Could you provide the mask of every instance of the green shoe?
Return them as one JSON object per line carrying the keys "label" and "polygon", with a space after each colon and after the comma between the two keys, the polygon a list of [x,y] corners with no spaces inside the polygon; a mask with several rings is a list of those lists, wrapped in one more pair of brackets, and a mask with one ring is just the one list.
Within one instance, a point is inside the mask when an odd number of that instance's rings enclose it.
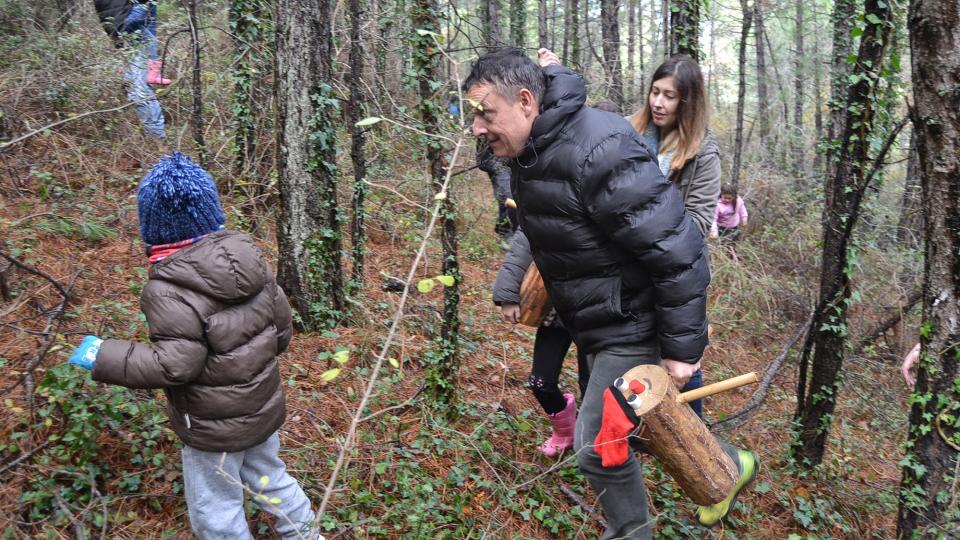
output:
{"label": "green shoe", "polygon": [[699,523],[708,527],[712,527],[721,521],[735,505],[736,499],[741,490],[753,482],[761,465],[756,454],[750,451],[738,450],[741,474],[730,495],[721,502],[708,506],[699,506],[696,513]]}

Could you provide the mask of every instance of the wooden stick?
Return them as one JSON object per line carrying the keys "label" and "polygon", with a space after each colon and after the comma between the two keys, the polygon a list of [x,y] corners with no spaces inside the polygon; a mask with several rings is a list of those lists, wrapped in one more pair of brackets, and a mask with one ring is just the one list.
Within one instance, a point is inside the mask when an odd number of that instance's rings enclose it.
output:
{"label": "wooden stick", "polygon": [[687,403],[711,395],[743,386],[748,384],[760,382],[756,372],[751,372],[746,374],[741,375],[686,392],[678,395],[677,400],[680,403]]}

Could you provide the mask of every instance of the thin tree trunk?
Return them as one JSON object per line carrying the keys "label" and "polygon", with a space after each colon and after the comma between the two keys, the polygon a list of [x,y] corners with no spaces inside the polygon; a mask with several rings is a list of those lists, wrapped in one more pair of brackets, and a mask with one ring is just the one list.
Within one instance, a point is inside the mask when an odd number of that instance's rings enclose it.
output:
{"label": "thin tree trunk", "polygon": [[[637,0],[637,26],[638,40],[639,82],[639,89],[634,97],[637,102],[642,103],[646,98],[647,89],[645,79],[645,58],[643,16],[643,0]],[[653,23],[655,19],[651,18],[650,29],[656,28]],[[651,0],[651,4],[656,3]]]}
{"label": "thin tree trunk", "polygon": [[538,0],[538,47],[543,48],[550,48],[549,37],[549,31],[547,23],[547,0]]}
{"label": "thin tree trunk", "polygon": [[[823,126],[823,109],[822,86],[821,74],[822,70],[821,59],[815,56],[814,61],[814,102],[815,108],[814,112],[815,134],[815,141],[822,141],[824,135]],[[815,153],[813,167],[815,179],[824,174],[824,150],[817,148]]]}
{"label": "thin tree trunk", "polygon": [[802,0],[795,0],[795,46],[794,101],[793,150],[794,158],[793,172],[801,188],[805,188],[804,170],[803,131],[803,78],[805,74],[803,69],[804,61],[804,22],[803,13],[804,5]]}
{"label": "thin tree trunk", "polygon": [[764,25],[762,0],[754,0],[754,18],[753,23],[756,42],[757,96],[758,103],[757,116],[758,135],[760,147],[764,149],[768,148],[770,127],[767,65],[764,44]]}
{"label": "thin tree trunk", "polygon": [[[580,26],[579,17],[580,13],[579,0],[570,0],[570,11],[569,16],[571,20],[571,38],[570,57],[564,59],[572,66],[578,69],[582,69],[581,65],[582,61],[580,34],[579,30]],[[584,0],[585,5],[588,0]]]}
{"label": "thin tree trunk", "polygon": [[623,89],[622,68],[620,58],[620,42],[618,16],[618,0],[601,0],[601,24],[602,46],[605,70],[608,80],[608,98],[617,105],[618,110],[623,110]]}
{"label": "thin tree trunk", "polygon": [[671,27],[670,0],[662,0],[661,6],[662,28],[662,33],[663,55],[665,59],[674,53],[671,47],[671,36],[673,35],[673,31]]}
{"label": "thin tree trunk", "polygon": [[[813,357],[809,388],[798,387],[798,432],[792,449],[795,458],[802,466],[813,467],[821,463],[840,387],[840,374],[845,354],[848,306],[851,293],[849,260],[851,235],[858,218],[863,195],[882,164],[886,148],[874,158],[874,167],[868,171],[871,159],[870,138],[877,126],[876,101],[882,91],[879,78],[883,70],[892,32],[893,6],[883,0],[866,0],[864,5],[866,22],[855,69],[856,82],[850,85],[842,106],[847,113],[839,117],[844,124],[835,130],[840,136],[825,187],[825,205],[823,215],[823,248],[818,309],[810,330]],[[801,384],[806,384],[806,355],[801,358]],[[836,9],[843,9],[843,5],[838,2]]]}
{"label": "thin tree trunk", "polygon": [[206,147],[204,137],[203,100],[202,92],[201,71],[201,52],[199,30],[199,24],[196,12],[196,0],[186,0],[190,29],[193,66],[192,73],[192,98],[191,125],[193,137],[197,151],[198,162],[202,168],[207,168]]}
{"label": "thin tree trunk", "polygon": [[914,247],[918,245],[921,233],[924,226],[923,214],[921,210],[922,198],[922,188],[920,176],[920,168],[919,155],[916,142],[916,130],[911,132],[904,190],[901,201],[897,232],[897,241],[900,246]]}
{"label": "thin tree trunk", "polygon": [[636,26],[636,16],[637,0],[627,0],[628,45],[627,46],[627,64],[626,68],[627,74],[625,81],[625,95],[633,98],[636,91],[635,88],[636,75],[635,64],[635,55],[637,31]]}
{"label": "thin tree trunk", "polygon": [[280,209],[277,229],[278,251],[278,281],[298,314],[297,323],[305,329],[316,329],[334,324],[339,318],[342,307],[342,281],[336,182],[335,125],[332,110],[327,104],[332,98],[330,85],[326,81],[332,81],[333,42],[330,22],[332,10],[329,0],[278,0],[276,28],[277,158]]}
{"label": "thin tree trunk", "polygon": [[365,183],[366,170],[365,153],[365,139],[364,128],[356,125],[364,116],[364,96],[362,82],[364,71],[364,51],[361,33],[361,25],[365,14],[362,0],[350,0],[350,33],[351,45],[350,54],[351,74],[349,82],[350,95],[349,108],[349,122],[351,134],[351,156],[354,172],[351,223],[351,251],[353,259],[349,287],[351,293],[361,290],[364,283],[364,269],[366,244],[365,223],[365,201],[367,190]]}
{"label": "thin tree trunk", "polygon": [[561,61],[569,63],[569,52],[571,24],[572,17],[570,15],[570,0],[565,0],[564,7],[565,15],[564,19],[563,38]]}
{"label": "thin tree trunk", "polygon": [[700,0],[670,0],[671,5],[670,12],[670,53],[687,55],[699,62],[700,57],[699,36],[700,10]]}
{"label": "thin tree trunk", "polygon": [[522,48],[525,44],[526,14],[526,0],[511,0],[510,5],[511,42],[513,46]]}
{"label": "thin tree trunk", "polygon": [[[431,373],[427,377],[428,392],[437,402],[450,403],[454,401],[456,394],[456,377],[459,370],[458,348],[460,319],[458,314],[460,296],[459,289],[461,278],[459,273],[456,219],[453,194],[448,191],[440,209],[442,256],[442,274],[455,278],[454,285],[444,288],[444,304],[440,335],[441,339],[439,358],[436,365],[430,368]],[[415,33],[413,37],[414,47],[414,65],[419,75],[420,114],[426,133],[440,133],[440,109],[435,104],[434,85],[438,78],[437,60],[441,57],[437,50],[438,45],[432,36]],[[411,19],[415,29],[424,29],[436,32],[439,28],[436,18],[436,0],[416,0],[412,7]],[[443,187],[445,176],[444,172],[445,166],[442,147],[432,143],[427,145],[427,158],[434,191],[439,192]]]}
{"label": "thin tree trunk", "polygon": [[960,373],[960,248],[960,95],[960,44],[956,32],[960,25],[960,5],[954,0],[911,0],[909,15],[909,31],[912,55],[912,77],[915,100],[913,119],[920,166],[925,224],[925,270],[922,319],[926,330],[921,337],[921,353],[915,395],[923,397],[912,402],[908,440],[908,453],[903,462],[897,538],[959,537],[960,529],[956,516],[956,502],[959,496],[957,471],[960,461],[956,419],[960,410],[960,393],[956,382]]}
{"label": "thin tree trunk", "polygon": [[731,172],[731,178],[729,183],[734,191],[738,189],[741,167],[743,144],[743,131],[746,79],[746,60],[747,42],[752,21],[753,10],[748,5],[746,0],[740,0],[741,9],[743,18],[739,51],[739,70],[738,93],[733,165]]}
{"label": "thin tree trunk", "polygon": [[484,42],[487,50],[492,50],[502,45],[500,17],[500,9],[499,0],[482,0],[483,14]]}

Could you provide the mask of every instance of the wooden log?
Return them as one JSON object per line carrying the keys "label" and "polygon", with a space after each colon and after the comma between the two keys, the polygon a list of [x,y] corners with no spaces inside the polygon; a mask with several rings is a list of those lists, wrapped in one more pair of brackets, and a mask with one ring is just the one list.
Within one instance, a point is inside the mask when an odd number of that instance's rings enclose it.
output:
{"label": "wooden log", "polygon": [[539,326],[552,308],[552,304],[547,293],[544,283],[535,263],[531,263],[522,281],[520,291],[520,314],[519,323],[534,328]]}
{"label": "wooden log", "polygon": [[666,370],[656,365],[642,365],[629,370],[618,383],[617,387],[626,397],[641,421],[638,435],[649,452],[660,461],[666,471],[677,483],[688,498],[699,505],[712,505],[725,499],[732,490],[739,477],[738,466],[722,449],[716,439],[690,407],[680,401],[679,393]]}

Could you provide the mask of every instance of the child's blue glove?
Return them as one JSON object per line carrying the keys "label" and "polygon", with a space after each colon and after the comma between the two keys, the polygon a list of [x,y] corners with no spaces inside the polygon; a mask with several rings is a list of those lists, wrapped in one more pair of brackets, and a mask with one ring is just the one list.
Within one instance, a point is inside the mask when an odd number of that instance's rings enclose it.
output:
{"label": "child's blue glove", "polygon": [[86,336],[77,347],[68,361],[69,364],[73,364],[88,370],[92,370],[95,361],[103,340],[95,336]]}

